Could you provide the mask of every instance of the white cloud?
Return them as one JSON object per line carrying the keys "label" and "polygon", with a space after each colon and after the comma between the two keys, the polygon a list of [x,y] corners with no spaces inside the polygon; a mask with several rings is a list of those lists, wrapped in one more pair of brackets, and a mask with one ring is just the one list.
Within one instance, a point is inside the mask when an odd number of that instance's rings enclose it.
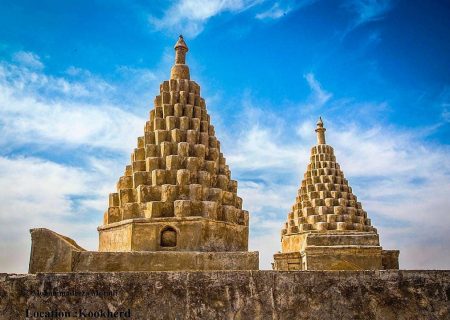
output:
{"label": "white cloud", "polygon": [[[130,152],[142,130],[145,120],[123,109],[107,99],[96,100],[96,96],[107,96],[117,90],[114,86],[82,69],[70,68],[67,72],[69,79],[53,77],[21,67],[0,64],[0,144],[3,149],[32,145],[33,151],[43,147],[54,152],[83,146],[88,155],[79,166],[59,163],[34,157],[0,157],[0,188],[9,191],[0,195],[0,222],[2,226],[0,237],[0,259],[3,272],[26,272],[30,242],[28,229],[32,227],[47,227],[73,238],[88,249],[95,249],[97,242],[96,226],[100,223],[102,210],[106,207],[107,195],[122,172],[124,163],[96,153],[95,148],[102,148],[123,155]],[[448,268],[450,253],[447,244],[450,240],[446,227],[450,222],[447,210],[450,206],[450,176],[449,149],[441,145],[430,145],[425,142],[426,133],[388,127],[380,123],[364,126],[345,115],[330,116],[325,119],[328,141],[335,149],[337,159],[354,190],[379,231],[382,244],[385,248],[400,248],[401,268]],[[261,268],[270,268],[272,256],[280,247],[280,229],[293,202],[309,157],[309,149],[315,142],[315,119],[308,117],[296,120],[258,109],[247,96],[235,130],[229,130],[219,137],[234,178],[239,180],[238,192],[251,215],[250,249],[261,251]],[[305,79],[311,90],[311,95],[301,107],[317,110],[332,103],[332,94],[325,90],[313,74],[306,74]],[[151,83],[156,76],[151,70],[128,70],[123,71],[141,82]],[[349,99],[346,104],[357,104],[358,109],[372,109],[373,105],[355,102]],[[69,77],[81,77],[77,81]]]}
{"label": "white cloud", "polygon": [[442,119],[446,122],[449,123],[450,121],[450,87],[445,87],[441,94],[440,93],[439,101],[440,99],[439,103],[442,110],[441,115]]}
{"label": "white cloud", "polygon": [[157,18],[153,16],[149,17],[149,22],[158,30],[168,29],[178,33],[182,33],[188,36],[194,37],[203,31],[204,25],[210,18],[225,12],[230,12],[234,13],[244,11],[261,2],[261,0],[178,0],[165,11],[162,18]]}
{"label": "white cloud", "polygon": [[[418,269],[435,268],[447,268],[450,261],[450,249],[445,244],[450,242],[447,226],[450,222],[448,211],[450,200],[446,195],[450,194],[450,148],[442,145],[431,145],[426,142],[428,130],[406,130],[384,125],[380,123],[364,126],[345,115],[338,114],[324,119],[327,130],[327,142],[334,147],[337,158],[353,189],[379,231],[382,246],[387,249],[400,249],[400,264],[402,268]],[[283,119],[273,120],[278,116],[272,113],[245,110],[240,127],[235,133],[235,139],[230,138],[222,142],[233,176],[240,181],[238,191],[251,215],[251,230],[250,249],[261,251],[261,268],[270,268],[273,253],[280,250],[280,230],[286,218],[289,208],[293,203],[309,158],[309,150],[315,143],[315,120],[309,117],[300,120],[295,131]],[[316,102],[329,101],[332,94],[326,92],[312,75],[306,78]],[[373,108],[370,104],[358,103],[358,108]],[[251,105],[246,97],[244,104]],[[296,132],[298,137],[292,137],[292,132]]]}
{"label": "white cloud", "polygon": [[41,61],[39,56],[31,52],[19,51],[20,52],[16,52],[13,56],[13,60],[18,63],[19,63],[24,66],[36,69],[40,69],[44,68],[44,64]]}
{"label": "white cloud", "polygon": [[392,0],[350,0],[346,2],[346,6],[357,14],[357,19],[354,25],[360,25],[369,22],[378,20],[383,18],[386,13],[391,10],[394,4]]}
{"label": "white cloud", "polygon": [[[114,90],[113,86],[106,82],[91,76],[85,81],[70,81],[64,78],[51,77],[44,74],[12,65],[0,64],[0,134],[3,138],[0,145],[10,147],[27,143],[43,145],[63,144],[64,147],[86,146],[129,151],[137,136],[141,135],[143,131],[144,119],[124,110],[108,101],[96,97],[106,96]],[[141,79],[135,83],[140,83],[146,79]]]}
{"label": "white cloud", "polygon": [[312,100],[311,104],[315,107],[318,108],[322,107],[324,105],[331,99],[332,95],[331,93],[327,92],[323,89],[321,85],[316,79],[314,74],[313,73],[309,73],[305,75],[305,78],[312,92],[312,97],[311,95]]}
{"label": "white cloud", "polygon": [[255,18],[263,20],[266,19],[277,19],[284,16],[285,15],[291,11],[291,7],[284,7],[283,9],[277,1],[272,7],[265,11],[257,14]]}
{"label": "white cloud", "polygon": [[88,204],[78,203],[76,199],[84,198],[93,203],[103,203],[103,210],[107,205],[107,193],[101,193],[97,191],[113,187],[113,181],[108,175],[100,174],[95,170],[64,165],[42,159],[26,157],[0,157],[0,188],[5,191],[0,194],[0,222],[2,231],[0,235],[0,250],[1,272],[27,272],[28,262],[31,243],[29,229],[37,227],[46,227],[73,238],[81,245],[89,249],[96,249],[97,245],[96,227],[101,221],[101,211],[95,210]]}
{"label": "white cloud", "polygon": [[[0,187],[5,191],[0,196],[0,223],[2,231],[0,235],[0,272],[27,272],[30,244],[29,228],[46,227],[73,238],[81,245],[88,249],[95,250],[98,242],[96,229],[107,206],[108,193],[114,191],[114,184],[122,173],[129,154],[136,145],[136,137],[142,134],[145,120],[119,107],[111,98],[116,90],[115,86],[85,70],[73,67],[67,70],[67,77],[52,77],[37,69],[0,62],[0,145],[3,151],[0,157]],[[155,80],[151,70],[120,70],[121,77],[127,77],[136,87]]]}
{"label": "white cloud", "polygon": [[288,14],[293,11],[311,4],[317,0],[309,0],[299,1],[285,0],[283,1],[277,1],[270,7],[266,10],[255,15],[256,18],[262,20],[273,20],[278,19]]}
{"label": "white cloud", "polygon": [[443,106],[444,108],[441,115],[445,122],[450,122],[450,104],[444,104]]}

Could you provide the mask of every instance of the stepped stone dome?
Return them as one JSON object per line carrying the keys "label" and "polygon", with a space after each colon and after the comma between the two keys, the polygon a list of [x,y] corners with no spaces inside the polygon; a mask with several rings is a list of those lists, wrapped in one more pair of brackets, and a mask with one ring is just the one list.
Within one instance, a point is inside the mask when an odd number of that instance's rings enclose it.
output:
{"label": "stepped stone dome", "polygon": [[310,160],[293,206],[281,231],[282,245],[282,253],[275,254],[274,268],[278,270],[305,269],[382,269],[383,265],[387,268],[398,268],[398,251],[390,250],[383,250],[379,244],[379,236],[376,229],[371,225],[371,221],[354,194],[337,161],[332,147],[326,144],[324,124],[322,118],[318,119],[316,130],[317,136],[317,144],[311,150]]}
{"label": "stepped stone dome", "polygon": [[242,199],[237,194],[238,182],[233,179],[214,129],[198,84],[190,79],[189,68],[186,64],[186,55],[188,48],[181,35],[175,45],[175,62],[171,70],[171,79],[161,83],[159,92],[154,101],[154,105],[144,126],[143,135],[137,138],[137,145],[131,154],[131,159],[117,183],[116,191],[109,195],[109,206],[104,215],[103,225],[98,228],[100,235],[100,251],[146,250],[153,251],[246,251],[248,247],[248,229],[249,213],[242,209]]}
{"label": "stepped stone dome", "polygon": [[98,227],[99,237],[99,251],[87,251],[79,246],[71,239],[49,230],[40,228],[31,230],[32,246],[29,271],[33,273],[39,272],[134,271],[258,270],[259,266],[258,252],[248,252],[249,212],[243,209],[243,200],[237,195],[238,183],[232,178],[230,169],[223,154],[198,84],[190,79],[190,71],[185,59],[189,48],[181,35],[174,46],[175,59],[169,80],[162,82],[142,134],[137,139],[136,148],[131,152],[130,164],[126,165],[123,175],[118,180],[115,192],[110,193],[108,206],[103,216],[103,224]]}

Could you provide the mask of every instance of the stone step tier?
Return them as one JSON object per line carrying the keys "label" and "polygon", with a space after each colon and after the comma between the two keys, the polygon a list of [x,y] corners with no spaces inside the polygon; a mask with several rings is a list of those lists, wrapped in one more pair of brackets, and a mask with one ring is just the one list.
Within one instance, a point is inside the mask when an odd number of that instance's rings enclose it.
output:
{"label": "stone step tier", "polygon": [[361,203],[357,201],[357,197],[352,192],[352,188],[348,186],[348,182],[336,161],[333,148],[328,145],[323,144],[312,147],[310,161],[308,165],[294,204],[288,214],[288,218],[281,232],[282,235],[313,231],[318,231],[333,230],[340,231],[351,230],[365,232],[376,232],[376,230],[371,224],[371,220],[367,218],[367,212],[362,209]]}
{"label": "stone step tier", "polygon": [[155,99],[154,104],[144,128],[144,135],[137,139],[137,146],[131,154],[131,164],[126,166],[124,174],[117,183],[117,192],[109,194],[109,206],[104,215],[104,225],[134,218],[156,218],[194,216],[201,216],[210,219],[244,225],[248,225],[248,212],[242,209],[242,199],[237,196],[237,181],[231,179],[231,173],[224,157],[220,150],[220,143],[216,137],[214,127],[210,122],[204,99],[200,97],[200,87],[196,82],[185,79],[171,79],[160,84],[160,93]]}

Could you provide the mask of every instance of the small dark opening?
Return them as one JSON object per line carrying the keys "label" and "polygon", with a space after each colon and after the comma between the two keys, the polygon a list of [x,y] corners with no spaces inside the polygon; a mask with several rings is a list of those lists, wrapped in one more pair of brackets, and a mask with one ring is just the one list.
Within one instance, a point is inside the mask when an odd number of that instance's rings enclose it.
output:
{"label": "small dark opening", "polygon": [[171,227],[167,227],[161,232],[161,236],[160,243],[161,247],[175,247],[177,244],[177,234],[175,229]]}

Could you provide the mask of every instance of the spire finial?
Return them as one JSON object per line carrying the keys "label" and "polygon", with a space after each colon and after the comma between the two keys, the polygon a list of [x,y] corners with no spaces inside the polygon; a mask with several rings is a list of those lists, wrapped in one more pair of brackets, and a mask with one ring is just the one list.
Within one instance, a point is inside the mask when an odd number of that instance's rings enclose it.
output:
{"label": "spire finial", "polygon": [[174,47],[175,51],[175,64],[185,64],[186,53],[187,53],[189,49],[188,48],[186,44],[182,35],[179,35],[178,41],[176,43]]}
{"label": "spire finial", "polygon": [[326,128],[323,127],[323,121],[321,117],[319,117],[319,119],[316,125],[317,125],[315,131],[317,134],[317,143],[320,144],[326,144],[325,135]]}
{"label": "spire finial", "polygon": [[186,44],[182,35],[179,35],[178,39],[174,47],[175,51],[175,64],[172,68],[171,73],[171,79],[190,79],[189,67],[185,64],[186,62],[186,54],[189,50]]}

